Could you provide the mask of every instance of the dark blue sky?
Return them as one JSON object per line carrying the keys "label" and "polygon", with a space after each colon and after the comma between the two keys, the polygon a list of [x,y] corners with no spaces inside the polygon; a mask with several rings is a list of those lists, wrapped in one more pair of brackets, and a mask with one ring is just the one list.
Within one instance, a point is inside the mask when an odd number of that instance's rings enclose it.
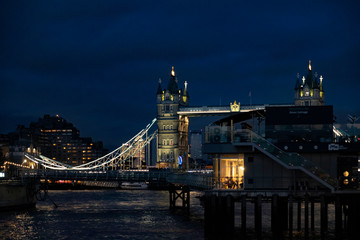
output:
{"label": "dark blue sky", "polygon": [[313,71],[324,77],[325,98],[326,104],[333,105],[337,119],[345,121],[348,113],[360,115],[359,93],[360,89],[360,1],[156,1],[72,1],[68,0],[48,1],[4,1],[0,4],[0,70],[1,92],[0,133],[6,133],[15,130],[17,124],[27,125],[45,114],[59,114],[80,129],[82,137],[90,136],[110,147],[119,145],[135,134],[156,116],[156,92],[159,77],[166,86],[173,65],[180,84],[187,80],[192,106],[227,104],[235,100],[248,105],[251,90],[253,103],[292,103],[297,72],[302,76],[307,73],[308,59],[312,60]]}

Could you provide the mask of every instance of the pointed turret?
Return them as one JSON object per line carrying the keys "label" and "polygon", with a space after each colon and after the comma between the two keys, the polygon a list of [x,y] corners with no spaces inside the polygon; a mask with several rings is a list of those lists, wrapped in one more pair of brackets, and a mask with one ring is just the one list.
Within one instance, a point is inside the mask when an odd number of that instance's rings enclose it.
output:
{"label": "pointed turret", "polygon": [[174,67],[172,67],[171,76],[171,77],[168,84],[167,89],[170,93],[171,94],[178,94],[178,87],[177,80],[175,74]]}
{"label": "pointed turret", "polygon": [[303,85],[308,85],[309,88],[312,88],[313,86],[313,78],[311,70],[312,70],[311,64],[311,60],[309,60],[309,62],[308,73],[306,77],[305,84]]}
{"label": "pointed turret", "polygon": [[313,88],[315,89],[319,89],[319,86],[318,75],[316,71],[314,75],[315,77],[313,83]]}
{"label": "pointed turret", "polygon": [[159,78],[159,82],[157,92],[157,94],[162,94],[161,80],[161,78]]}
{"label": "pointed turret", "polygon": [[186,80],[184,83],[184,90],[182,95],[182,99],[184,104],[188,104],[188,100],[189,100],[188,98],[189,96],[187,88],[188,83],[187,82]]}
{"label": "pointed turret", "polygon": [[312,71],[311,60],[309,60],[308,71],[307,75],[302,77],[301,81],[298,74],[297,77],[295,88],[295,105],[310,106],[323,105],[324,103],[324,95],[322,83],[323,78],[320,75],[320,81],[319,81],[317,72],[313,76]]}
{"label": "pointed turret", "polygon": [[296,84],[294,89],[296,90],[300,89],[301,85],[300,80],[300,75],[301,74],[297,73],[297,77]]}

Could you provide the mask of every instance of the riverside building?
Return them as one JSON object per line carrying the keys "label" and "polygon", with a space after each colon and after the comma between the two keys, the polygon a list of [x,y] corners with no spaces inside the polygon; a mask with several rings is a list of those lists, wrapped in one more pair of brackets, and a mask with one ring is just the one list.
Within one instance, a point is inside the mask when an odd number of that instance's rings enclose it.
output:
{"label": "riverside building", "polygon": [[67,164],[75,166],[89,162],[103,156],[106,152],[101,141],[95,142],[90,138],[80,137],[80,132],[72,123],[68,122],[63,118],[58,115],[54,116],[44,115],[44,117],[39,119],[37,122],[32,122],[28,128],[21,126],[17,128],[17,134],[23,138],[27,138],[30,148],[34,148],[43,155],[54,160]]}
{"label": "riverside building", "polygon": [[[322,76],[312,72],[311,61],[309,63],[307,75],[300,79],[298,74],[295,86],[294,105],[289,106],[266,106],[265,110],[253,112],[252,116],[260,115],[265,117],[265,136],[261,136],[248,129],[244,128],[243,122],[237,122],[237,119],[244,119],[239,115],[245,115],[241,113],[233,116],[229,125],[229,117],[224,120],[206,128],[204,153],[209,154],[213,160],[215,179],[218,188],[231,188],[247,190],[276,190],[285,192],[289,190],[317,190],[332,191],[337,188],[346,189],[358,189],[358,182],[360,155],[360,142],[353,138],[348,138],[344,131],[335,127],[333,117],[333,106],[325,104],[325,96]],[[352,139],[346,142],[341,139]]]}

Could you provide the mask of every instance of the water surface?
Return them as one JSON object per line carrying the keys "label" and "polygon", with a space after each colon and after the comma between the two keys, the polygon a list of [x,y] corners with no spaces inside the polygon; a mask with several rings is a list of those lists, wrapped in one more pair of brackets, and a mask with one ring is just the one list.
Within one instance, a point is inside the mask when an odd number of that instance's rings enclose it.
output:
{"label": "water surface", "polygon": [[50,199],[43,202],[39,201],[36,208],[32,210],[0,213],[0,239],[72,239],[204,239],[203,228],[203,210],[197,197],[201,194],[197,192],[191,192],[191,213],[190,218],[178,213],[169,212],[169,193],[165,191],[135,190],[83,190],[73,191],[49,191],[49,196],[58,205],[56,209]]}

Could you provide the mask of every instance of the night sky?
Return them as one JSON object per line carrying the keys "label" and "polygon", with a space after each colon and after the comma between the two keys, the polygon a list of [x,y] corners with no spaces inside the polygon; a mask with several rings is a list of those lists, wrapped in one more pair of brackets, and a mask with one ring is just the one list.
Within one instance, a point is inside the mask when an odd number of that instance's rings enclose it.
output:
{"label": "night sky", "polygon": [[297,72],[306,76],[309,58],[311,62],[313,71],[324,77],[325,103],[333,106],[338,121],[346,122],[347,113],[360,115],[359,95],[360,91],[360,1],[171,1],[77,1],[69,0],[47,1],[5,1],[0,2],[0,100],[1,104],[0,119],[0,133],[7,133],[15,130],[18,124],[28,125],[45,114],[58,114],[74,124],[80,130],[81,136],[103,141],[106,147],[110,148],[120,145],[134,135],[156,116],[156,93],[159,77],[166,87],[170,74],[171,66],[175,66],[180,88],[187,80],[192,106],[228,104],[236,100],[243,104],[250,104],[249,91],[251,91],[252,103],[292,103]]}

